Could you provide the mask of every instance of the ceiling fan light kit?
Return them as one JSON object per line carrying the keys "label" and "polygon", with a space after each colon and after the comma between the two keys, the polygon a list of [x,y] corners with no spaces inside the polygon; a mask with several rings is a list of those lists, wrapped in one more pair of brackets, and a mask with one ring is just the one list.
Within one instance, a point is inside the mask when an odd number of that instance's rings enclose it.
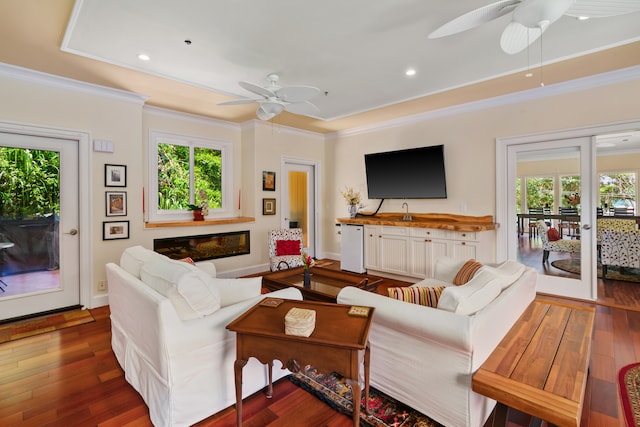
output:
{"label": "ceiling fan light kit", "polygon": [[285,110],[295,114],[306,115],[311,115],[319,109],[309,101],[317,96],[321,93],[320,89],[312,86],[299,85],[295,86],[279,86],[279,74],[272,73],[266,76],[269,84],[266,88],[246,81],[239,81],[239,86],[248,91],[260,96],[260,98],[244,99],[222,102],[217,105],[236,105],[252,103],[258,103],[259,106],[256,112],[257,117],[261,120],[269,120],[276,116]]}

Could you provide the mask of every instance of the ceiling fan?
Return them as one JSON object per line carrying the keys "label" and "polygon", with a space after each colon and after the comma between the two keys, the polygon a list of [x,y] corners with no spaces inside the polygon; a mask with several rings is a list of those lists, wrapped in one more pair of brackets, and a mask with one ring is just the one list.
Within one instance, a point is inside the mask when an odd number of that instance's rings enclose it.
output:
{"label": "ceiling fan", "polygon": [[268,86],[264,87],[244,81],[239,81],[239,85],[246,90],[260,96],[260,98],[244,99],[222,102],[217,105],[237,105],[251,103],[258,103],[259,107],[256,113],[259,119],[264,120],[269,120],[285,110],[295,114],[306,115],[312,115],[319,111],[317,107],[309,101],[321,93],[320,89],[310,86],[299,85],[282,87],[278,85],[279,75],[271,72],[267,77],[270,83]]}
{"label": "ceiling fan", "polygon": [[563,15],[572,16],[578,18],[607,17],[631,13],[640,10],[640,0],[501,0],[468,12],[444,24],[429,35],[430,39],[439,38],[465,31],[510,13],[512,13],[512,20],[503,31],[500,42],[502,50],[509,54],[514,54],[523,50],[540,37],[546,29]]}

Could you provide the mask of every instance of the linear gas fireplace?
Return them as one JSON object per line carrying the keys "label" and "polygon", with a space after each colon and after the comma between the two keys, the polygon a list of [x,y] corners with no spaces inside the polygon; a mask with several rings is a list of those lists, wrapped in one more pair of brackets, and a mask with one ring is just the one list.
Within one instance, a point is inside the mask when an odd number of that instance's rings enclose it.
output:
{"label": "linear gas fireplace", "polygon": [[250,231],[242,231],[201,235],[154,239],[154,251],[167,256],[173,259],[180,259],[189,257],[196,261],[250,254]]}

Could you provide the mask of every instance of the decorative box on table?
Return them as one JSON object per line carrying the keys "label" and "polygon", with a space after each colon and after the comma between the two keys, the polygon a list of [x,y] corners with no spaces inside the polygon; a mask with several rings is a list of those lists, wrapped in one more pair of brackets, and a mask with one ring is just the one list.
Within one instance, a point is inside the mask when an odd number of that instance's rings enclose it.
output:
{"label": "decorative box on table", "polygon": [[288,311],[285,317],[285,334],[290,335],[308,337],[312,334],[315,328],[315,324],[316,314],[315,310],[311,310],[294,307]]}

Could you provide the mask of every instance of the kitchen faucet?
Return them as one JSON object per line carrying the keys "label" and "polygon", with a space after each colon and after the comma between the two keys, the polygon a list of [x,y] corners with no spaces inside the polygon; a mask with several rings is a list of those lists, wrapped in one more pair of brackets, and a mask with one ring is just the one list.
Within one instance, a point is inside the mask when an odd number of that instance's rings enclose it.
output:
{"label": "kitchen faucet", "polygon": [[412,220],[412,216],[408,213],[408,204],[405,202],[404,202],[401,207],[405,209],[405,213],[403,215],[402,220],[405,221],[410,221]]}

